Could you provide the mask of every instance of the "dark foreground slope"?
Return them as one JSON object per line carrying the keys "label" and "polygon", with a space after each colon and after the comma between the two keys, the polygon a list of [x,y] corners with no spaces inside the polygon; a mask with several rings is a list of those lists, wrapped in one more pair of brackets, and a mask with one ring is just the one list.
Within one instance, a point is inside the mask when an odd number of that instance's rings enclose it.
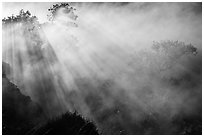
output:
{"label": "dark foreground slope", "polygon": [[29,96],[24,96],[16,86],[10,82],[7,78],[3,78],[2,81],[3,86],[2,101],[2,122],[3,134],[25,134],[40,121],[43,119],[42,110],[36,103],[32,102]]}
{"label": "dark foreground slope", "polygon": [[83,119],[81,116],[76,113],[70,113],[68,112],[56,118],[49,120],[47,123],[40,127],[33,130],[30,134],[41,135],[59,135],[57,134],[64,135],[98,135],[98,132],[94,124],[93,123]]}
{"label": "dark foreground slope", "polygon": [[68,112],[56,118],[52,118],[51,120],[45,120],[47,119],[43,112],[43,109],[37,104],[33,102],[29,96],[26,96],[21,93],[17,86],[10,82],[8,78],[6,77],[6,73],[9,68],[9,65],[3,62],[2,67],[2,134],[7,135],[17,135],[22,134],[20,135],[31,134],[54,134],[58,135],[83,134],[98,134],[98,132],[94,124],[84,119],[79,115],[75,113],[70,113]]}

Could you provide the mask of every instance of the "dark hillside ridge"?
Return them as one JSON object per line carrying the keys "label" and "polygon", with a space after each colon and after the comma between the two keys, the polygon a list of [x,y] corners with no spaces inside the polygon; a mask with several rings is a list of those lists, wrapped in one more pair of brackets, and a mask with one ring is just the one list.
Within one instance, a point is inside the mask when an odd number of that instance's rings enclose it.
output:
{"label": "dark hillside ridge", "polygon": [[47,121],[42,108],[37,104],[33,102],[29,96],[26,96],[22,94],[18,87],[14,84],[10,82],[6,75],[9,71],[10,68],[8,63],[3,62],[2,65],[2,134],[5,135],[18,135],[35,134],[42,135],[40,134],[45,134],[50,135],[48,134],[63,135],[70,135],[79,134],[83,135],[90,134],[98,134],[98,132],[94,124],[93,123],[86,120],[76,113],[72,113],[68,112],[64,114],[59,117]]}
{"label": "dark hillside ridge", "polygon": [[37,129],[33,130],[30,134],[35,135],[97,135],[99,134],[97,129],[95,125],[92,122],[85,120],[79,115],[75,112],[76,113],[65,112],[67,113],[63,114],[60,116],[50,120],[45,124]]}

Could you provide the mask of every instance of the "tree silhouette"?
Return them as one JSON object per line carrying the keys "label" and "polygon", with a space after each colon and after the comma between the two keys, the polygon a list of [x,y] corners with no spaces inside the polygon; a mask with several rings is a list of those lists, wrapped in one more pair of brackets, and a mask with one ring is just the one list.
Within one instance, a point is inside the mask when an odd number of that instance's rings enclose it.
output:
{"label": "tree silhouette", "polygon": [[98,130],[94,124],[94,123],[85,119],[75,111],[74,113],[67,112],[55,118],[48,120],[49,121],[45,124],[36,129],[31,131],[31,134],[40,135],[99,135]]}
{"label": "tree silhouette", "polygon": [[74,11],[77,10],[68,4],[70,3],[62,3],[58,4],[55,4],[47,10],[51,13],[48,15],[48,20],[51,21],[55,21],[55,20],[57,16],[58,11],[61,9],[63,10],[63,12],[66,16],[67,17],[72,20],[74,21],[76,20],[78,16],[76,15],[75,15]]}
{"label": "tree silhouette", "polygon": [[168,40],[166,41],[157,42],[153,41],[153,44],[152,49],[158,52],[158,53],[162,53],[168,55],[168,56],[172,56],[172,52],[176,53],[178,55],[175,57],[179,57],[185,54],[191,54],[196,55],[197,53],[197,48],[195,47],[191,44],[186,44],[183,42],[181,42],[177,40],[177,41]]}
{"label": "tree silhouette", "polygon": [[28,11],[25,12],[22,8],[19,13],[20,14],[15,16],[13,15],[3,19],[2,20],[3,25],[5,25],[13,23],[29,23],[37,25],[39,25],[38,18],[35,16],[31,16],[31,13]]}
{"label": "tree silhouette", "polygon": [[160,68],[160,70],[165,70],[172,67],[182,56],[187,55],[195,55],[195,57],[198,53],[197,48],[195,47],[191,44],[186,44],[183,42],[177,40],[177,41],[168,40],[166,41],[157,42],[153,41],[153,45],[152,47],[153,51],[153,55],[155,56],[157,63],[159,63],[158,65]]}

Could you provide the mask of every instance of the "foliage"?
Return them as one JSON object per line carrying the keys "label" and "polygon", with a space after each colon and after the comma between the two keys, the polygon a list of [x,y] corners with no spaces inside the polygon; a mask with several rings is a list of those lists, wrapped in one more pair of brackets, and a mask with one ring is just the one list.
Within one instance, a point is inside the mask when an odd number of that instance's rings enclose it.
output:
{"label": "foliage", "polygon": [[47,123],[36,130],[32,131],[32,134],[43,135],[97,135],[99,134],[97,129],[95,125],[91,122],[83,118],[81,115],[77,114],[77,112],[72,113],[70,112],[66,112],[66,113],[61,115],[61,116],[48,120],[48,122]]}
{"label": "foliage", "polygon": [[25,12],[22,8],[19,13],[20,14],[15,16],[13,15],[3,19],[2,20],[3,25],[7,24],[16,23],[27,23],[29,22],[35,24],[39,24],[38,19],[36,16],[31,16],[31,13],[28,11]]}
{"label": "foliage", "polygon": [[196,55],[197,53],[197,48],[195,47],[191,44],[186,44],[183,42],[177,41],[179,40],[175,41],[168,40],[166,41],[157,42],[153,41],[153,44],[152,49],[159,53],[162,53],[167,55],[168,56],[172,56],[176,54],[171,55],[173,54],[170,54],[173,52],[177,54],[176,58],[181,56],[185,54],[191,54]]}
{"label": "foliage", "polygon": [[159,67],[160,70],[165,70],[172,67],[176,62],[178,62],[181,57],[185,55],[194,55],[196,56],[198,54],[196,46],[195,48],[192,44],[186,44],[183,42],[176,40],[178,41],[166,40],[168,41],[155,42],[154,40],[152,48],[153,49],[153,53],[152,53],[155,58],[156,63]]}
{"label": "foliage", "polygon": [[70,16],[68,17],[73,20],[76,20],[78,16],[74,14],[74,10],[77,10],[71,6],[67,3],[59,3],[61,4],[56,4],[49,8],[48,11],[50,11],[50,13],[52,14],[48,15],[48,19],[51,21],[54,21],[56,16],[59,9],[64,8],[65,9],[64,13],[65,13]]}

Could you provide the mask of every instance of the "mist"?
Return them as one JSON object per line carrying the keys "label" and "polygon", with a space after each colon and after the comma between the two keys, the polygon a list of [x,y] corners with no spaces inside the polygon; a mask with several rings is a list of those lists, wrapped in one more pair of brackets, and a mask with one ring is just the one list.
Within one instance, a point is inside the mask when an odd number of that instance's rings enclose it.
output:
{"label": "mist", "polygon": [[[76,8],[75,14],[78,16],[76,20],[70,20],[66,23],[67,17],[63,9],[58,11],[57,15],[57,20],[52,24],[45,20],[47,9],[54,3],[4,3],[3,8],[5,11],[3,15],[11,14],[11,11],[18,11],[23,8],[30,10],[32,15],[38,16],[41,25],[37,32],[37,36],[33,37],[22,30],[21,24],[12,24],[7,27],[3,27],[3,40],[2,51],[3,61],[9,63],[11,67],[9,75],[10,80],[19,86],[23,94],[30,96],[32,100],[40,104],[48,117],[53,117],[67,111],[77,111],[83,116],[93,121],[97,126],[102,134],[180,134],[180,127],[174,124],[184,117],[197,118],[202,118],[202,9],[202,3],[71,3],[72,6]],[[170,58],[164,53],[157,53],[152,49],[153,41],[160,42],[169,40],[174,41],[181,41],[187,44],[191,44],[197,48],[198,55],[186,54],[177,58]],[[41,42],[41,46],[33,46],[33,43],[37,45]],[[173,51],[172,55],[177,55],[177,51]],[[34,39],[41,39],[36,44]]]}

